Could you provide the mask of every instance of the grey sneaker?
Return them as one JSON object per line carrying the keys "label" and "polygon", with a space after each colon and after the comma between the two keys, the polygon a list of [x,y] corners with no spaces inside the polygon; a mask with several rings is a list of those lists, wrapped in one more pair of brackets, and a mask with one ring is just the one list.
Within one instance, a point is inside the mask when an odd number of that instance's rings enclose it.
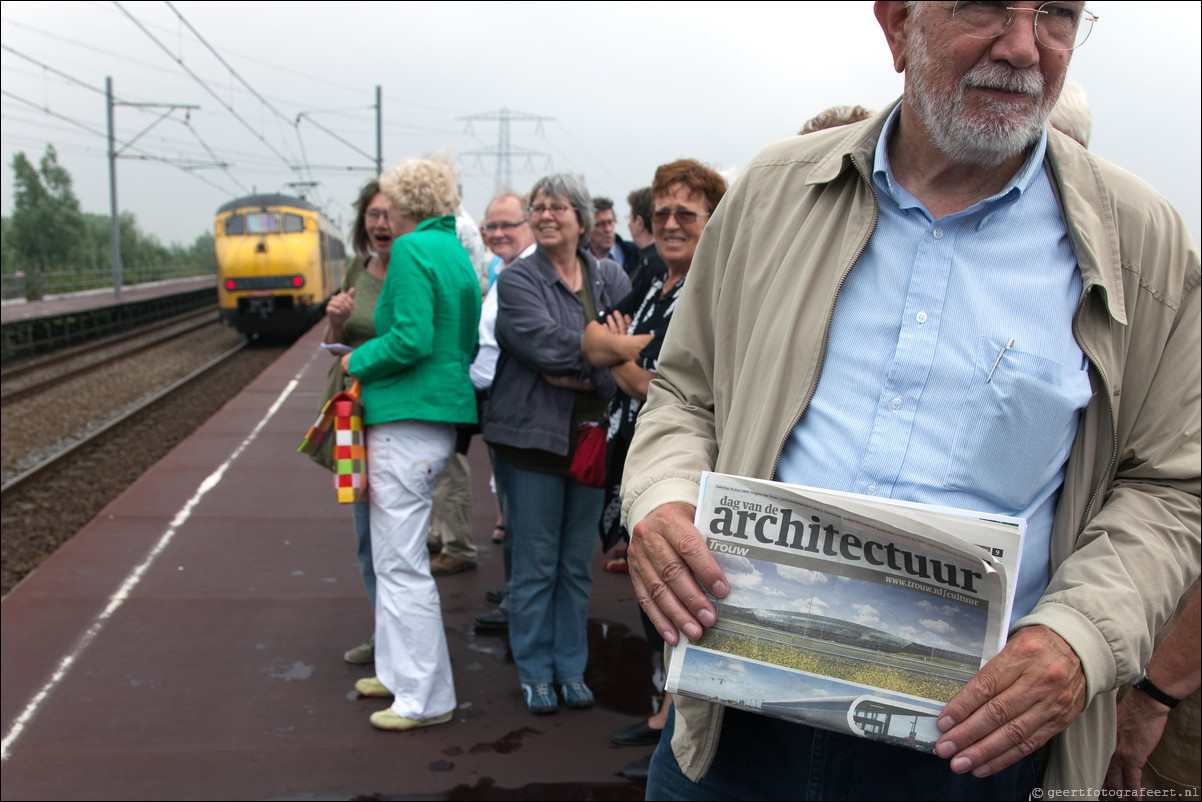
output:
{"label": "grey sneaker", "polygon": [[374,662],[374,638],[373,638],[345,652],[344,659],[347,663],[359,665]]}
{"label": "grey sneaker", "polygon": [[529,710],[536,715],[544,715],[556,712],[558,705],[558,701],[553,686],[549,683],[541,683],[527,684],[523,683],[521,687],[525,701]]}
{"label": "grey sneaker", "polygon": [[594,695],[583,681],[570,681],[560,685],[560,690],[565,703],[569,708],[580,709],[590,708],[594,703]]}

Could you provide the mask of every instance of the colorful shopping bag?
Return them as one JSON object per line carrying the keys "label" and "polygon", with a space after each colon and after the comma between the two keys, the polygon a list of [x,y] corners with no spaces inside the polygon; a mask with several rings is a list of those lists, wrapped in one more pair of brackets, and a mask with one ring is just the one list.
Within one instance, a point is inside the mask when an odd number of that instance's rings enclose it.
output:
{"label": "colorful shopping bag", "polygon": [[334,481],[338,503],[349,503],[366,499],[367,485],[367,466],[366,443],[359,383],[357,379],[350,389],[336,394],[327,402],[297,450],[302,453],[312,453],[320,448],[328,439],[333,438]]}
{"label": "colorful shopping bag", "polygon": [[359,395],[360,385],[357,380],[350,390],[332,399],[335,406],[335,440],[334,449],[335,471],[335,484],[338,503],[349,503],[366,500],[367,486],[367,462],[366,439],[363,423],[363,410]]}

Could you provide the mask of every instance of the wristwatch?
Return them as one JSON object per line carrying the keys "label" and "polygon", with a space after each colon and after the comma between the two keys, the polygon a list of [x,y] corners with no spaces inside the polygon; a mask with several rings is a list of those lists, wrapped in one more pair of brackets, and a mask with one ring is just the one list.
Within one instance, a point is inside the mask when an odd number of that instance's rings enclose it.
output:
{"label": "wristwatch", "polygon": [[1141,669],[1140,673],[1131,684],[1134,689],[1141,691],[1156,701],[1172,709],[1178,705],[1180,700],[1169,695],[1152,683],[1147,674],[1146,669]]}

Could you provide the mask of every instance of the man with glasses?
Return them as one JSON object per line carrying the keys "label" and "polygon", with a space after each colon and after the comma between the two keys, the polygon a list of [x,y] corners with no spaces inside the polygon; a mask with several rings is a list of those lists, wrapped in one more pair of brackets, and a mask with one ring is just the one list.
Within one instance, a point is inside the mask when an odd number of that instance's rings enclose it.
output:
{"label": "man with glasses", "polygon": [[[506,190],[494,197],[487,208],[482,230],[487,245],[497,257],[489,272],[490,290],[484,297],[479,328],[479,351],[470,369],[470,376],[478,394],[487,395],[491,388],[500,351],[495,335],[495,327],[498,308],[497,295],[491,288],[498,275],[512,263],[533,253],[536,247],[529,220],[529,206],[526,198]],[[506,586],[502,588],[490,589],[491,599],[499,602],[500,607],[475,617],[475,625],[479,630],[502,631],[508,629],[507,590],[511,569],[512,538],[507,528],[497,526],[502,533],[503,570]],[[498,484],[496,491],[502,520],[508,522],[507,503]]]}
{"label": "man with glasses", "polygon": [[598,259],[609,259],[622,266],[629,277],[639,265],[639,252],[636,246],[622,239],[616,232],[616,216],[612,199],[596,195],[593,199],[594,225],[590,235],[589,248],[594,257]]}
{"label": "man with glasses", "polygon": [[489,203],[481,229],[486,245],[497,258],[489,265],[488,288],[495,282],[497,274],[509,264],[524,255],[523,251],[533,246],[534,242],[528,219],[528,201],[523,197],[509,190],[496,195]]}
{"label": "man with glasses", "polygon": [[1155,633],[1199,571],[1199,253],[1179,214],[1149,187],[1044,126],[1063,84],[1073,49],[1084,43],[1096,18],[1079,3],[877,2],[874,9],[905,84],[903,99],[870,120],[776,143],[750,164],[719,206],[703,234],[626,462],[623,491],[632,580],[647,614],[671,644],[716,622],[714,606],[701,589],[723,598],[730,588],[692,523],[700,471],[711,470],[1025,517],[1028,521],[1009,643],[942,710],[934,756],[679,697],[651,767],[647,798],[1026,798],[1033,789],[1100,789],[1111,749],[1116,687],[1139,676]]}
{"label": "man with glasses", "polygon": [[[455,453],[435,485],[429,545],[434,554],[430,563],[432,576],[446,576],[476,568],[478,551],[471,530],[471,500],[470,469],[467,456],[471,433],[461,429]],[[488,265],[486,290],[491,286],[500,270],[533,248],[533,237],[526,217],[525,200],[508,191],[495,197],[486,210],[485,220],[480,227],[484,245],[496,255],[498,265]],[[498,353],[494,333],[497,299],[487,300],[491,293],[487,293],[479,327],[480,349],[471,369],[471,378],[478,395],[490,387]]]}

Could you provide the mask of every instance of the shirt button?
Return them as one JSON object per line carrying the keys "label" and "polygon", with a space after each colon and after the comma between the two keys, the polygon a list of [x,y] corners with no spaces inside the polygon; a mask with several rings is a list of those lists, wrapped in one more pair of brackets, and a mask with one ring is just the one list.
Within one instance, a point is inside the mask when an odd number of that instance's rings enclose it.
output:
{"label": "shirt button", "polygon": [[891,402],[891,407],[895,410],[899,410],[902,406],[903,403],[901,397],[894,397]]}
{"label": "shirt button", "polygon": [[934,239],[941,239],[944,233],[941,228],[935,228],[932,232]]}
{"label": "shirt button", "polygon": [[927,321],[928,317],[927,313],[924,311],[920,311],[916,316],[916,320],[919,324],[923,324]]}
{"label": "shirt button", "polygon": [[878,490],[877,486],[874,484],[866,487],[866,494],[875,496],[877,494]]}

